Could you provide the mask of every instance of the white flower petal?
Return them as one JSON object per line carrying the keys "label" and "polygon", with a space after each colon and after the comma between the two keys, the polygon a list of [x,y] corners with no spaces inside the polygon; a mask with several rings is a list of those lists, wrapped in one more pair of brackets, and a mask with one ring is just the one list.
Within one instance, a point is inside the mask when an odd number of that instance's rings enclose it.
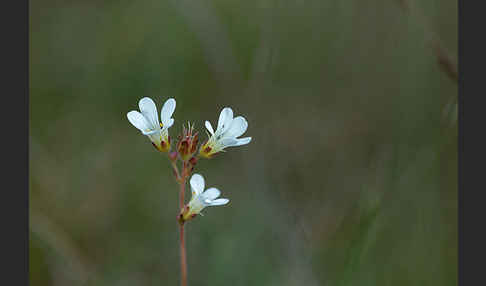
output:
{"label": "white flower petal", "polygon": [[230,137],[226,137],[224,138],[219,140],[219,144],[221,145],[223,149],[227,147],[236,146],[238,146],[238,139],[237,139]]}
{"label": "white flower petal", "polygon": [[153,135],[157,133],[160,133],[160,130],[152,130],[150,131],[142,131],[143,134],[149,136],[149,135]]}
{"label": "white flower petal", "polygon": [[247,130],[248,124],[245,118],[241,116],[238,116],[232,120],[231,124],[223,136],[226,137],[231,137],[235,138],[240,136]]}
{"label": "white flower petal", "polygon": [[202,194],[203,198],[204,201],[208,199],[211,201],[212,201],[218,197],[219,197],[220,193],[221,193],[218,189],[213,187],[208,189]]}
{"label": "white flower petal", "polygon": [[201,194],[204,190],[205,184],[203,176],[199,174],[195,174],[191,177],[190,182],[190,183],[193,194],[197,195]]}
{"label": "white flower petal", "polygon": [[169,119],[166,123],[163,123],[163,128],[167,129],[173,125],[174,123],[174,119],[173,118]]}
{"label": "white flower petal", "polygon": [[143,97],[139,102],[139,108],[142,114],[147,120],[151,125],[152,129],[152,130],[156,129],[160,129],[157,110],[156,106],[153,100],[147,97]]}
{"label": "white flower petal", "polygon": [[229,128],[233,118],[233,112],[231,108],[227,107],[225,107],[221,112],[219,117],[218,124],[216,132],[218,135],[223,133]]}
{"label": "white flower petal", "polygon": [[236,139],[237,140],[237,144],[232,146],[238,146],[245,145],[251,142],[252,137],[246,137],[242,138]]}
{"label": "white flower petal", "polygon": [[143,132],[149,131],[151,130],[151,126],[140,112],[136,111],[131,111],[127,113],[127,117],[130,123]]}
{"label": "white flower petal", "polygon": [[171,118],[174,112],[176,107],[176,103],[175,99],[171,98],[169,98],[164,104],[161,110],[161,120],[164,127],[168,128],[172,126],[174,122],[175,121]]}
{"label": "white flower petal", "polygon": [[210,203],[210,206],[214,206],[223,205],[227,204],[229,201],[230,200],[225,198],[222,198],[214,200]]}
{"label": "white flower petal", "polygon": [[214,131],[210,122],[206,120],[205,122],[205,126],[208,131],[209,131],[211,135],[214,135]]}

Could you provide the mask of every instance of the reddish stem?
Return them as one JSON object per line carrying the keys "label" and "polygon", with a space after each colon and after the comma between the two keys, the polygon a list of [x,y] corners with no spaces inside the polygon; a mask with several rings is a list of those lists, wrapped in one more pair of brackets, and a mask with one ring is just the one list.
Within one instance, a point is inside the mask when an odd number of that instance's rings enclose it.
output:
{"label": "reddish stem", "polygon": [[[181,267],[181,286],[186,286],[187,284],[187,272],[186,253],[184,235],[184,225],[182,222],[180,225],[180,245]],[[181,211],[184,207],[184,202],[185,186],[186,174],[186,164],[187,163],[183,162],[183,167],[182,174],[180,182],[180,191],[179,195],[180,203],[180,209]]]}
{"label": "reddish stem", "polygon": [[181,286],[186,286],[187,284],[187,272],[186,253],[184,235],[184,226],[182,223],[180,226],[180,245],[181,265]]}
{"label": "reddish stem", "polygon": [[186,164],[187,163],[183,162],[183,166],[182,173],[180,176],[180,185],[179,202],[181,211],[184,206],[185,187],[186,173]]}

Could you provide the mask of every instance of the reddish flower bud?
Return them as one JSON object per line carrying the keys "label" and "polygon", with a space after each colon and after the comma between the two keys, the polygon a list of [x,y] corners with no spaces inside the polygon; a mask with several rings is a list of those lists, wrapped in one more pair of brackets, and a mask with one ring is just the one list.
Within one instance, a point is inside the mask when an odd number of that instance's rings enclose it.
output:
{"label": "reddish flower bud", "polygon": [[198,160],[197,159],[196,157],[192,157],[189,161],[191,164],[191,165],[195,166],[196,165]]}
{"label": "reddish flower bud", "polygon": [[177,145],[177,149],[180,156],[183,161],[187,162],[193,155],[196,151],[197,149],[198,139],[198,135],[196,131],[194,134],[194,129],[192,128],[194,127],[189,124],[187,129],[184,125],[183,130],[181,135],[179,135],[179,141]]}
{"label": "reddish flower bud", "polygon": [[188,152],[189,146],[187,141],[186,140],[182,140],[177,144],[177,148],[179,153],[183,158]]}
{"label": "reddish flower bud", "polygon": [[193,137],[191,141],[190,149],[190,153],[192,154],[196,152],[198,141],[198,133],[196,132]]}
{"label": "reddish flower bud", "polygon": [[171,152],[170,152],[168,156],[169,156],[169,159],[173,162],[175,162],[177,159],[177,152],[175,151]]}

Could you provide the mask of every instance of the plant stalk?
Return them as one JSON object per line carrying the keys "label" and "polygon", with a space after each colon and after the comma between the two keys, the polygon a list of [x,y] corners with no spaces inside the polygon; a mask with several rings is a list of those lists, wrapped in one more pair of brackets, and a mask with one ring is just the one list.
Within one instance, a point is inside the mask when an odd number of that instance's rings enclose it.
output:
{"label": "plant stalk", "polygon": [[187,272],[186,253],[184,235],[184,226],[182,223],[180,226],[180,245],[181,265],[181,286],[186,286],[187,284]]}
{"label": "plant stalk", "polygon": [[[180,223],[180,248],[181,270],[181,286],[187,286],[187,271],[186,252],[184,234],[184,223]],[[187,174],[186,173],[186,164],[187,163],[183,162],[183,168],[180,183],[180,191],[179,195],[180,203],[180,210],[182,210],[184,206],[185,183]]]}

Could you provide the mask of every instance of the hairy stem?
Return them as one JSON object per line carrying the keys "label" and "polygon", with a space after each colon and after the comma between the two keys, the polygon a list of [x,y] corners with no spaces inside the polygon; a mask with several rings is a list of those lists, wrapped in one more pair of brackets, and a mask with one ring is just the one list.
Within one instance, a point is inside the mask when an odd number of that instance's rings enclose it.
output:
{"label": "hairy stem", "polygon": [[[184,234],[184,224],[180,222],[180,242],[181,276],[181,286],[186,286],[187,284],[187,269],[186,254]],[[182,210],[184,206],[185,183],[187,174],[186,173],[186,164],[187,163],[183,162],[182,177],[181,175],[180,186],[180,191],[179,196],[180,204],[179,202],[180,208],[180,210]]]}
{"label": "hairy stem", "polygon": [[179,200],[179,204],[181,211],[184,206],[185,187],[185,183],[187,174],[186,173],[186,164],[187,163],[183,162],[183,166],[182,173],[179,177],[180,179],[180,187]]}
{"label": "hairy stem", "polygon": [[173,169],[174,175],[175,176],[177,181],[180,183],[182,179],[180,175],[177,167],[175,163],[171,163]]}
{"label": "hairy stem", "polygon": [[182,223],[180,226],[180,245],[181,265],[181,286],[186,286],[187,284],[187,272],[186,253],[184,235],[184,226]]}

